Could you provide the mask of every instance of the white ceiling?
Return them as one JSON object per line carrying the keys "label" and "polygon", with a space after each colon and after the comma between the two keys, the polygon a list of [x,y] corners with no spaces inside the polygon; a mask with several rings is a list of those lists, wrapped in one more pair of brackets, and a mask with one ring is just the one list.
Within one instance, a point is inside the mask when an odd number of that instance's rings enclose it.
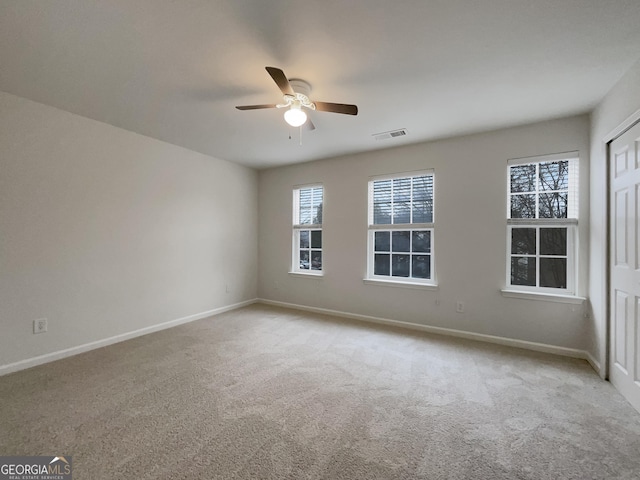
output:
{"label": "white ceiling", "polygon": [[[590,111],[640,56],[640,0],[101,0],[0,0],[0,90],[8,92],[210,155],[258,168],[280,165],[503,127]],[[317,130],[303,133],[301,146],[294,128],[292,141],[280,110],[237,111],[234,105],[278,103],[282,95],[263,67],[276,65],[290,77],[303,78],[312,84],[312,100],[358,104],[360,112],[356,117],[323,112],[310,112]],[[377,142],[372,134],[406,127],[407,137]]]}

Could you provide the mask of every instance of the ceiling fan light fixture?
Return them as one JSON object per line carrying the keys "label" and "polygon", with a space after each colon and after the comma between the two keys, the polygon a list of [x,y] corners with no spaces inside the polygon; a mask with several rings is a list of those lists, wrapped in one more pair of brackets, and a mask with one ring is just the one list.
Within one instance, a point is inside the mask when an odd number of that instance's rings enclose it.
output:
{"label": "ceiling fan light fixture", "polygon": [[306,128],[310,130],[315,130],[313,123],[302,108],[309,109],[313,111],[331,112],[340,114],[353,115],[358,115],[358,107],[355,105],[338,103],[322,102],[313,102],[308,98],[311,91],[311,85],[304,80],[295,78],[289,79],[281,69],[267,66],[266,69],[269,74],[283,94],[283,102],[278,104],[267,104],[235,106],[239,110],[250,110],[276,108],[286,109],[284,116],[285,121],[291,126],[296,127],[300,127],[306,124]]}
{"label": "ceiling fan light fixture", "polygon": [[294,103],[284,114],[284,119],[290,126],[294,127],[298,127],[304,124],[307,120],[307,116],[305,112],[301,108],[299,103]]}

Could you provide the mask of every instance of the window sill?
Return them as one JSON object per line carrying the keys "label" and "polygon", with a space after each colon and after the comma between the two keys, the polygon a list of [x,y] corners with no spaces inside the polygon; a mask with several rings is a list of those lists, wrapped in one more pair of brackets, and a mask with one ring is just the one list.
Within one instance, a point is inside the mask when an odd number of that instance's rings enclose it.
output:
{"label": "window sill", "polygon": [[298,277],[307,278],[321,279],[323,276],[323,272],[307,272],[291,271],[290,270],[289,275]]}
{"label": "window sill", "polygon": [[400,288],[416,289],[421,290],[438,290],[438,284],[427,284],[410,282],[394,281],[389,281],[374,279],[363,279],[364,283],[369,285],[384,286]]}
{"label": "window sill", "polygon": [[505,297],[524,299],[530,300],[545,301],[570,304],[582,304],[587,298],[566,294],[555,294],[535,292],[521,291],[517,290],[501,289],[501,294]]}

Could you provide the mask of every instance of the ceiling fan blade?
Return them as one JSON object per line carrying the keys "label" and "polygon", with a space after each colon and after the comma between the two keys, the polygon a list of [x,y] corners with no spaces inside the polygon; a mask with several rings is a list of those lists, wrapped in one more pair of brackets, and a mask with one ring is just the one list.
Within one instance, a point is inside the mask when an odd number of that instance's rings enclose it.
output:
{"label": "ceiling fan blade", "polygon": [[313,123],[309,117],[303,126],[306,130],[312,131],[316,129],[315,125]]}
{"label": "ceiling fan blade", "polygon": [[358,107],[355,105],[324,102],[314,102],[317,111],[321,111],[337,113],[352,115],[358,115]]}
{"label": "ceiling fan blade", "polygon": [[278,68],[274,67],[265,67],[265,68],[282,92],[283,94],[288,95],[296,95],[290,84],[286,76],[282,70]]}
{"label": "ceiling fan blade", "polygon": [[237,106],[235,107],[239,110],[247,110],[260,109],[273,108],[277,108],[277,104],[265,104],[261,105],[255,105]]}

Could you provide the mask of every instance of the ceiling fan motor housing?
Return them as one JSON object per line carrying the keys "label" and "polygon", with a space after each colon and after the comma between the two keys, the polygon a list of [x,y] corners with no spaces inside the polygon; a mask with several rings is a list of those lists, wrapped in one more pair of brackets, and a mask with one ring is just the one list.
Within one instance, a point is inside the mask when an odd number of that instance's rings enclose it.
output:
{"label": "ceiling fan motor housing", "polygon": [[302,94],[309,97],[311,90],[311,85],[307,82],[301,79],[293,78],[288,81],[295,92]]}
{"label": "ceiling fan motor housing", "polygon": [[[315,105],[309,100],[309,96],[311,92],[311,85],[307,82],[301,79],[292,78],[294,79],[289,79],[289,83],[295,93],[295,100],[298,100],[302,106],[315,110]],[[288,101],[287,95],[285,95],[285,101]]]}

